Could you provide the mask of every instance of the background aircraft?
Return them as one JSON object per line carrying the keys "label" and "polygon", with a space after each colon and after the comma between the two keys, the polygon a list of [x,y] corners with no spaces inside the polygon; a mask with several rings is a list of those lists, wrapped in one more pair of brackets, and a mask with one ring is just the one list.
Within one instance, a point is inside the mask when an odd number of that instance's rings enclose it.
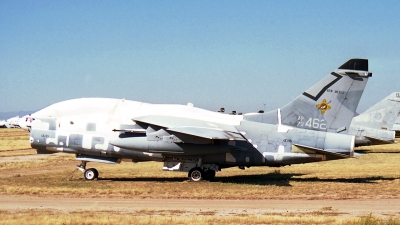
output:
{"label": "background aircraft", "polygon": [[6,123],[8,123],[4,120],[0,120],[0,128],[7,128]]}
{"label": "background aircraft", "polygon": [[347,62],[281,109],[267,113],[253,113],[242,115],[229,115],[197,108],[192,105],[151,104],[126,100],[95,98],[74,99],[54,104],[35,113],[26,125],[31,129],[30,141],[32,147],[39,153],[63,152],[76,154],[76,159],[83,161],[77,168],[84,172],[85,179],[90,180],[98,178],[98,171],[93,168],[86,169],[86,162],[118,163],[122,160],[134,162],[149,161],[163,161],[163,171],[186,171],[190,180],[197,181],[204,179],[213,179],[215,172],[225,168],[236,166],[242,169],[252,166],[280,166],[346,158],[354,156],[354,136],[338,133],[348,129],[368,79],[372,74],[368,72],[368,61],[364,59],[352,59]]}
{"label": "background aircraft", "polygon": [[20,127],[18,121],[19,123],[19,116],[15,116],[15,117],[10,118],[6,120],[5,126],[8,128],[18,128]]}
{"label": "background aircraft", "polygon": [[386,144],[395,143],[395,131],[399,132],[400,116],[400,92],[394,92],[373,106],[363,113],[353,118],[350,126],[349,133],[350,134],[356,135],[356,141],[357,145],[365,145]]}
{"label": "background aircraft", "polygon": [[399,137],[400,135],[400,114],[396,119],[395,123],[393,124],[392,131],[393,129],[396,133],[396,137]]}

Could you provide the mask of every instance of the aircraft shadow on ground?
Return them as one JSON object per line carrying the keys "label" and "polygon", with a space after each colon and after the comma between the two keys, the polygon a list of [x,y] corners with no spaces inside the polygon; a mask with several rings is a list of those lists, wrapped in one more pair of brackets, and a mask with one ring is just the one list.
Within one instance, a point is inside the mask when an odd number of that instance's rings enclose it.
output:
{"label": "aircraft shadow on ground", "polygon": [[126,182],[124,181],[141,182],[182,182],[188,180],[187,178],[179,178],[175,177],[171,178],[165,177],[146,177],[128,178],[111,178],[101,177],[97,179],[100,181],[114,181],[118,182],[121,181]]}
{"label": "aircraft shadow on ground", "polygon": [[289,182],[301,182],[316,183],[325,182],[348,183],[359,183],[372,184],[378,181],[389,180],[393,180],[396,178],[387,178],[379,176],[359,178],[322,178],[314,177],[302,178],[302,176],[307,174],[281,174],[269,173],[271,174],[257,175],[246,175],[226,177],[217,177],[216,180],[223,183],[239,183],[244,184],[263,185],[286,186],[291,186]]}
{"label": "aircraft shadow on ground", "polygon": [[[260,185],[267,186],[291,186],[289,182],[299,182],[318,183],[322,182],[351,183],[358,183],[371,184],[375,183],[379,181],[391,181],[397,178],[387,178],[380,176],[365,177],[355,178],[328,178],[308,177],[302,178],[301,176],[308,174],[294,173],[279,173],[273,172],[266,174],[256,174],[258,175],[251,174],[247,175],[225,176],[217,176],[214,180],[208,181],[203,181],[206,182],[231,183],[242,184]],[[110,181],[121,181],[144,182],[184,182],[188,180],[187,178],[181,178],[173,177],[175,178],[152,177],[141,177],[139,178],[100,178],[97,180]]]}
{"label": "aircraft shadow on ground", "polygon": [[[263,174],[259,175],[250,175],[228,176],[217,177],[210,181],[203,181],[206,182],[233,183],[242,184],[265,185],[286,186],[290,186],[289,182],[290,182],[293,176],[300,176],[305,174],[278,174],[274,173]],[[98,180],[111,181],[129,181],[138,182],[142,181],[151,182],[181,182],[188,181],[188,178],[172,178],[150,177],[141,177],[139,178],[98,178]]]}
{"label": "aircraft shadow on ground", "polygon": [[279,173],[274,172],[266,174],[246,175],[226,176],[220,177],[216,177],[215,182],[228,183],[245,184],[260,185],[285,186],[291,186],[289,182],[296,178],[294,177],[306,175],[305,174],[297,173]]}
{"label": "aircraft shadow on ground", "polygon": [[400,152],[400,150],[386,151],[369,150],[368,150],[357,150],[356,154],[357,153],[362,154],[399,154]]}

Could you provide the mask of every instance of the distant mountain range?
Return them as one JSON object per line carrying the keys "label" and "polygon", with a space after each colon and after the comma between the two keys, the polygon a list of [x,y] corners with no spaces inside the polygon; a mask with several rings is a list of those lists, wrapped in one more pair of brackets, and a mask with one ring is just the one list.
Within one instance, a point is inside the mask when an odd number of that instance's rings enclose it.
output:
{"label": "distant mountain range", "polygon": [[15,112],[0,112],[0,120],[6,120],[13,117],[17,116],[21,117],[35,112],[36,111],[17,111]]}

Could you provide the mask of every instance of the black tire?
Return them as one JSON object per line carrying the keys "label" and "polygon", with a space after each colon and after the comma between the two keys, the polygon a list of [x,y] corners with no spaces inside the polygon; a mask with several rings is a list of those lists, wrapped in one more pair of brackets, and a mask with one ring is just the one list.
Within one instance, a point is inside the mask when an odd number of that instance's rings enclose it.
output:
{"label": "black tire", "polygon": [[201,168],[197,167],[196,167],[192,169],[191,169],[188,174],[188,177],[190,181],[196,181],[194,182],[202,181],[204,178],[204,172]]}
{"label": "black tire", "polygon": [[94,167],[93,169],[95,172],[95,179],[98,179],[99,173]]}
{"label": "black tire", "polygon": [[93,180],[98,178],[98,172],[97,170],[93,168],[88,168],[90,169],[85,170],[84,174],[84,178],[87,180]]}
{"label": "black tire", "polygon": [[210,180],[214,179],[216,175],[216,171],[212,170],[208,169],[210,170],[205,171],[205,179]]}

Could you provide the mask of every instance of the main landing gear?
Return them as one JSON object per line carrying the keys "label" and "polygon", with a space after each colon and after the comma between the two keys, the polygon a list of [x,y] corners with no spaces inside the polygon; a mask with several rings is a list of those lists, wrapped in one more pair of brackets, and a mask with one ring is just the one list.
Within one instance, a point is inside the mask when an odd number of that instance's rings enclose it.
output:
{"label": "main landing gear", "polygon": [[80,165],[77,165],[77,169],[84,173],[84,178],[87,180],[92,180],[97,179],[99,174],[97,170],[94,168],[92,168],[86,169],[86,161],[82,161]]}
{"label": "main landing gear", "polygon": [[198,167],[195,167],[190,170],[188,174],[188,177],[190,181],[196,181],[209,180],[213,180],[215,177],[216,173],[214,170],[208,169],[205,172],[202,168]]}

